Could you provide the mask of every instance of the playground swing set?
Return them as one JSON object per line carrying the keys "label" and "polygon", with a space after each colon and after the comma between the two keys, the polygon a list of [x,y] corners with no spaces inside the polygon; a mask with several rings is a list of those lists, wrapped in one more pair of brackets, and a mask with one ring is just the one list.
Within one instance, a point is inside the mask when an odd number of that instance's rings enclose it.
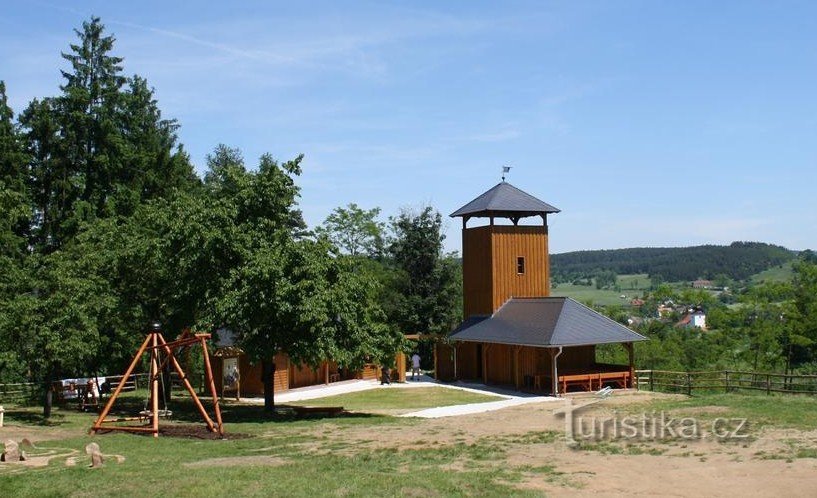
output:
{"label": "playground swing set", "polygon": [[[190,395],[209,431],[224,436],[224,431],[219,402],[211,366],[206,342],[212,335],[205,333],[196,334],[187,330],[178,338],[170,342],[166,341],[161,332],[161,324],[157,322],[151,324],[150,330],[127,370],[118,384],[107,403],[92,427],[91,432],[95,434],[100,431],[120,431],[140,433],[152,433],[153,437],[159,437],[159,420],[173,415],[164,402],[164,409],[160,409],[159,403],[161,394],[167,392],[163,379],[163,373],[169,364],[173,367]],[[145,408],[138,416],[130,417],[107,418],[119,395],[143,356],[148,351],[150,368],[148,388],[149,394]],[[206,383],[212,396],[215,422],[209,415],[176,357],[175,349],[198,345],[202,347]],[[112,425],[139,420],[140,425]]]}

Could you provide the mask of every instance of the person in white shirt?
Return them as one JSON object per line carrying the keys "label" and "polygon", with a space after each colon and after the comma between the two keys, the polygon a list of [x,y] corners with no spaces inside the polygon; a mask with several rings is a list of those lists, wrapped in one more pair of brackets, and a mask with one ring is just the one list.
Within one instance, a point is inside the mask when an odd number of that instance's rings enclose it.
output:
{"label": "person in white shirt", "polygon": [[[420,374],[420,361],[421,359],[419,355],[415,352],[411,358],[412,364],[412,371],[411,380],[419,380]],[[415,375],[418,377],[415,379]]]}

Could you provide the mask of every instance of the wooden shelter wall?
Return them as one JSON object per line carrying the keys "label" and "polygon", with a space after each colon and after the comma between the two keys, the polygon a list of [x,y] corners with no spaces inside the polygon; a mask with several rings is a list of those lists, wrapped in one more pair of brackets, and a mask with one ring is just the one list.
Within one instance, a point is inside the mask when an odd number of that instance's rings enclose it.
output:
{"label": "wooden shelter wall", "polygon": [[455,379],[454,359],[455,348],[452,345],[439,342],[435,346],[436,363],[435,368],[435,378],[438,380],[447,381],[451,381]]}
{"label": "wooden shelter wall", "polygon": [[[274,356],[275,368],[276,368],[274,376],[274,391],[276,392],[288,390],[290,388],[289,383],[289,359],[287,355],[283,353],[279,353]],[[263,384],[261,387],[261,392],[263,392]],[[260,382],[260,371],[258,377]]]}
{"label": "wooden shelter wall", "polygon": [[223,392],[223,384],[222,380],[224,371],[223,360],[221,357],[217,357],[211,356],[211,367],[216,387],[217,393],[221,396]]}
{"label": "wooden shelter wall", "polygon": [[458,379],[473,380],[481,380],[478,375],[479,369],[477,365],[477,349],[478,345],[475,343],[463,342],[456,345],[457,364],[456,366]]}
{"label": "wooden shelter wall", "polygon": [[519,358],[520,380],[523,380],[525,376],[532,376],[550,372],[551,366],[550,355],[548,350],[544,348],[540,348],[524,346],[520,349]]}
{"label": "wooden shelter wall", "polygon": [[[253,395],[263,395],[264,389],[262,379],[262,371],[260,363],[256,364],[251,364],[247,355],[243,354],[238,357],[240,381],[240,392],[242,396]],[[278,390],[276,386],[276,391]]]}
{"label": "wooden shelter wall", "polygon": [[379,379],[380,374],[379,371],[379,366],[374,364],[365,364],[363,368],[358,372],[356,376],[358,379],[371,380]]}
{"label": "wooden shelter wall", "polygon": [[462,230],[463,243],[462,247],[463,253],[463,282],[464,296],[463,303],[464,319],[476,315],[488,315],[493,312],[492,301],[492,288],[491,225]]}
{"label": "wooden shelter wall", "polygon": [[[547,229],[543,226],[491,226],[492,282],[493,293],[492,300],[492,313],[512,297],[549,297],[549,262]],[[517,274],[517,257],[525,257],[525,274]]]}
{"label": "wooden shelter wall", "polygon": [[289,369],[290,377],[290,388],[298,388],[322,383],[321,376],[321,369],[314,369],[302,364],[297,365],[295,364],[291,364]]}
{"label": "wooden shelter wall", "polygon": [[327,383],[328,381],[328,376],[338,373],[338,367],[336,362],[323,362],[319,367],[314,369],[304,364],[296,365],[290,362],[290,380],[289,385],[291,389],[308,386]]}
{"label": "wooden shelter wall", "polygon": [[501,344],[491,344],[484,346],[483,353],[485,357],[486,379],[488,383],[499,384],[515,384],[514,363],[514,346],[510,346]]}
{"label": "wooden shelter wall", "polygon": [[[541,347],[517,346],[498,344],[482,344],[483,349],[485,373],[484,379],[477,379],[478,367],[476,350],[479,344],[462,342],[456,345],[457,353],[457,378],[468,380],[472,379],[483,380],[493,384],[515,385],[524,386],[525,377],[550,374],[552,368],[551,355],[552,349]],[[595,363],[595,345],[587,346],[565,347],[558,359],[559,372],[591,370]]]}
{"label": "wooden shelter wall", "polygon": [[588,346],[565,347],[562,354],[558,359],[558,368],[563,371],[570,370],[579,370],[591,368],[595,363],[595,345]]}

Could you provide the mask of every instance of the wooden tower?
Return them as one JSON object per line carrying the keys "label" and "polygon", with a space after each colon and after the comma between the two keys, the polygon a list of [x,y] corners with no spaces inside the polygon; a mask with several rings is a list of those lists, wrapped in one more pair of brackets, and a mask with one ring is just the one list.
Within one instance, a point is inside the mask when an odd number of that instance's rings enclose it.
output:
{"label": "wooden tower", "polygon": [[[511,297],[546,297],[550,294],[547,214],[558,213],[558,209],[534,197],[503,181],[453,213],[452,217],[462,217],[463,286],[464,290],[464,318],[481,315],[491,315]],[[467,223],[472,218],[489,218],[489,225],[468,228]],[[541,218],[541,224],[519,226],[519,220],[528,217]],[[497,218],[510,220],[511,224],[500,225],[495,223]]]}

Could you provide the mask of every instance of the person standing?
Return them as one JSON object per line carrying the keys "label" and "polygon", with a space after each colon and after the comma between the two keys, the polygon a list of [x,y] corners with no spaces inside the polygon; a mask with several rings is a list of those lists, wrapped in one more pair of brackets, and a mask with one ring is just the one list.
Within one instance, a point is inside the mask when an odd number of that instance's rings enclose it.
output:
{"label": "person standing", "polygon": [[[412,369],[411,380],[419,380],[420,374],[420,362],[421,358],[417,352],[414,352],[411,358],[412,364]],[[415,375],[418,377],[415,379]]]}
{"label": "person standing", "polygon": [[388,366],[384,365],[381,368],[381,385],[391,385],[391,370]]}

